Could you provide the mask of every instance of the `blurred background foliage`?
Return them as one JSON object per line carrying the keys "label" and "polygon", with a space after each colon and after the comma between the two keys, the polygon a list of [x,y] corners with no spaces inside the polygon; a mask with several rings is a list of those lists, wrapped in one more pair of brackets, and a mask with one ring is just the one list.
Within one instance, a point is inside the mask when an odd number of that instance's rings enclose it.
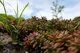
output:
{"label": "blurred background foliage", "polygon": [[[80,18],[79,16],[74,18],[73,20],[69,19],[71,20],[63,19],[56,18],[56,19],[47,20],[46,17],[43,17],[39,18],[35,16],[32,16],[34,17],[28,19],[20,18],[15,18],[14,16],[8,15],[7,14],[7,18],[5,14],[0,14],[0,33],[4,33],[3,34],[7,33],[7,35],[9,35],[12,39],[10,40],[13,40],[9,42],[12,44],[18,44],[24,47],[26,51],[27,50],[28,52],[32,52],[33,51],[34,53],[43,52],[41,53],[46,52],[52,53],[50,52],[54,53],[53,52],[57,53],[55,52],[60,53],[58,52],[62,50],[57,50],[62,48],[65,49],[65,47],[67,47],[69,48],[67,49],[72,48],[70,49],[75,48],[75,52],[80,49],[76,48],[79,47],[80,47],[79,41],[80,39],[79,40],[80,36],[79,37],[80,33],[80,30],[79,32],[80,28]],[[0,44],[3,45],[4,45],[2,41],[0,41]],[[75,44],[77,43],[72,40],[78,41],[76,42],[79,44]],[[70,44],[68,45],[66,46],[66,44]],[[74,47],[71,45],[75,45]],[[8,41],[7,45],[9,43]],[[17,21],[20,20],[19,22]],[[68,37],[69,35],[69,39]],[[65,52],[67,52],[66,50]],[[78,39],[75,39],[76,38]],[[52,46],[49,46],[50,45]]]}

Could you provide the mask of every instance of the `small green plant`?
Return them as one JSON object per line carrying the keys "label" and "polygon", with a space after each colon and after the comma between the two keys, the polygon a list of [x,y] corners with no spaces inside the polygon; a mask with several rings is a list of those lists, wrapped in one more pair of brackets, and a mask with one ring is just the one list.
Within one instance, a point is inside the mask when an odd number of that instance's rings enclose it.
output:
{"label": "small green plant", "polygon": [[[27,3],[22,10],[19,16],[19,9],[18,9],[18,3],[17,3],[17,9],[16,10],[8,3],[13,9],[15,13],[16,17],[14,17],[7,14],[7,11],[4,2],[6,2],[4,0],[2,1],[0,0],[0,2],[2,5],[4,9],[5,14],[0,14],[0,25],[1,25],[1,27],[3,27],[6,31],[12,37],[13,40],[13,42],[16,42],[19,43],[21,41],[18,39],[20,34],[19,28],[21,28],[19,26],[21,22],[23,21],[22,15],[23,15],[24,10],[28,7],[29,3]],[[16,11],[17,10],[17,11]]]}

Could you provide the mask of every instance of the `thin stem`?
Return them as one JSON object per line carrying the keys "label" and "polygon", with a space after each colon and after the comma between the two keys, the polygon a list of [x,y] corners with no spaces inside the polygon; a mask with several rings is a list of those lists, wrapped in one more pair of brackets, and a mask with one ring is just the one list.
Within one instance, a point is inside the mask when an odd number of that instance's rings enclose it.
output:
{"label": "thin stem", "polygon": [[18,8],[18,2],[17,4],[17,12],[16,16],[18,19],[18,11],[19,13]]}
{"label": "thin stem", "polygon": [[3,2],[0,0],[0,2],[3,6],[5,14],[7,15],[7,12],[4,4],[4,0],[3,1]]}
{"label": "thin stem", "polygon": [[29,4],[29,3],[25,5],[19,17],[21,17],[24,11],[27,7]]}

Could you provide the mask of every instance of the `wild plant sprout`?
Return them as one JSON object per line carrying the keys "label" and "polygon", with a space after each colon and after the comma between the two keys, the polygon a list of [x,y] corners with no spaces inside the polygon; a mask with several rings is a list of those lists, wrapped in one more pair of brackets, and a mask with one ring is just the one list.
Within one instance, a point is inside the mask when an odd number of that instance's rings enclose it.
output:
{"label": "wild plant sprout", "polygon": [[[5,14],[2,14],[0,15],[0,25],[3,25],[4,29],[6,29],[7,32],[8,32],[8,34],[10,34],[13,39],[14,42],[21,42],[18,40],[18,36],[19,36],[19,29],[18,28],[19,28],[19,25],[22,22],[23,18],[22,17],[24,10],[28,7],[29,3],[28,3],[24,7],[21,12],[20,15],[18,14],[19,13],[19,9],[18,9],[18,3],[17,3],[17,9],[15,10],[12,6],[8,3],[13,8],[14,11],[16,16],[15,18],[14,17],[7,14],[6,6],[5,7],[4,0],[2,1],[0,0],[0,2],[2,5],[4,9]],[[13,25],[13,23],[17,25]],[[17,11],[16,10],[17,10]],[[12,20],[12,21],[11,20]],[[2,27],[2,26],[1,27]]]}

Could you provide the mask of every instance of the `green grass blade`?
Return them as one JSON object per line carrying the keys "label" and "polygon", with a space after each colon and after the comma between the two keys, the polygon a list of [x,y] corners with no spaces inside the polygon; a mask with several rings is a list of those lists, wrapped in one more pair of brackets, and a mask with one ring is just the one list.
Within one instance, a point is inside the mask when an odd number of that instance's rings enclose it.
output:
{"label": "green grass blade", "polygon": [[18,19],[18,11],[19,13],[18,8],[18,2],[17,4],[17,12],[16,16]]}
{"label": "green grass blade", "polygon": [[6,16],[7,14],[6,8],[4,4],[4,0],[3,1],[3,2],[0,0],[0,2],[3,6]]}
{"label": "green grass blade", "polygon": [[21,17],[24,11],[27,7],[29,4],[29,3],[25,5],[19,17]]}

